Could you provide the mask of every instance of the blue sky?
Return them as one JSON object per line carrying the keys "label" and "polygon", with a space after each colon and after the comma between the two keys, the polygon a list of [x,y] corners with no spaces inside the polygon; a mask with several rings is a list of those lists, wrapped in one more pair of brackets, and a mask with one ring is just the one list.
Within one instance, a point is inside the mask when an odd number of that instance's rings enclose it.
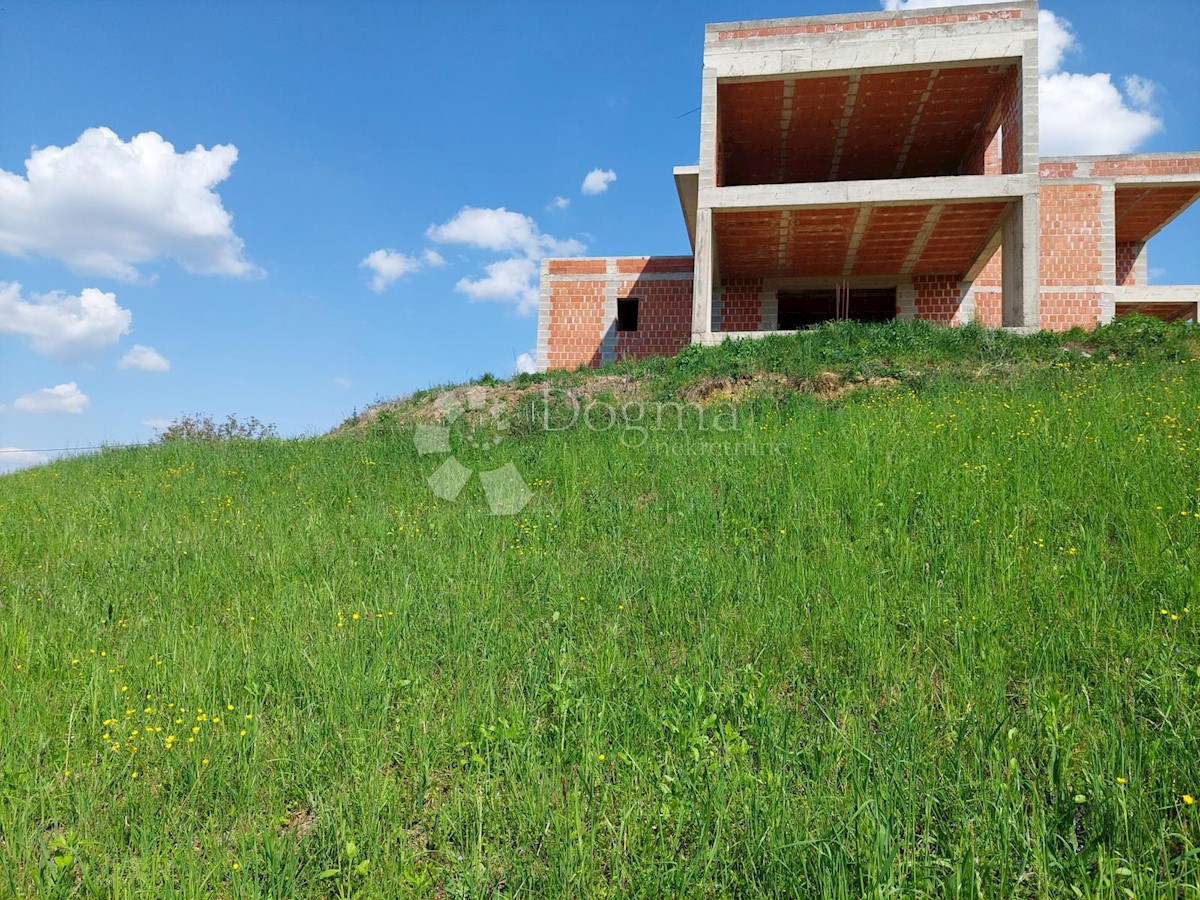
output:
{"label": "blue sky", "polygon": [[[152,439],[157,424],[185,413],[256,415],[288,434],[324,431],[372,401],[489,372],[506,377],[535,341],[536,316],[528,312],[528,271],[540,253],[675,254],[689,251],[670,172],[697,159],[701,52],[704,22],[873,10],[873,1],[574,4],[7,2],[0,9],[0,406],[0,447],[28,450]],[[1056,71],[1055,112],[1073,152],[1086,152],[1107,141],[1141,151],[1200,149],[1198,30],[1190,4],[1152,0],[1135,4],[1046,3],[1075,40]],[[1200,283],[1200,215],[1193,209],[1152,243],[1150,263],[1160,282]],[[384,284],[362,260],[382,250]],[[617,176],[592,179],[599,192],[581,190],[593,169]],[[26,171],[32,153],[44,172]]]}

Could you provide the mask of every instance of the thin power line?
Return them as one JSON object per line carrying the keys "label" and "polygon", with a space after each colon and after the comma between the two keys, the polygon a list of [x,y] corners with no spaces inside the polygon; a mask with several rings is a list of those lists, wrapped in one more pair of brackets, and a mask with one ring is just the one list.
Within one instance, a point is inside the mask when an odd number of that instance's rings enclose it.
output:
{"label": "thin power line", "polygon": [[83,446],[56,448],[0,448],[0,453],[38,453],[77,452],[111,449],[126,449],[155,446],[157,444],[150,442],[143,443],[123,444],[110,444],[91,446]]}

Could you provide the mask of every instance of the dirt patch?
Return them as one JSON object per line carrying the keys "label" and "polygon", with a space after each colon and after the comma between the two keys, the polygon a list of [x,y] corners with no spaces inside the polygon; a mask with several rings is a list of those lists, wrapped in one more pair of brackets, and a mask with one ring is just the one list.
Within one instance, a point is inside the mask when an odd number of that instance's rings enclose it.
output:
{"label": "dirt patch", "polygon": [[287,813],[281,822],[279,828],[280,834],[289,835],[301,838],[315,826],[315,816],[311,810],[305,807],[300,807]]}
{"label": "dirt patch", "polygon": [[552,404],[584,401],[602,395],[608,395],[618,403],[642,398],[645,390],[645,379],[619,375],[585,377],[576,383],[539,382],[522,384],[506,382],[460,386],[422,392],[419,397],[404,397],[372,406],[335,430],[334,434],[364,432],[377,423],[403,425],[444,423],[449,418],[465,415],[468,419],[511,418],[521,409],[545,402]]}
{"label": "dirt patch", "polygon": [[864,378],[858,375],[847,379],[833,372],[825,372],[812,379],[803,379],[786,376],[778,373],[755,373],[744,376],[726,376],[702,379],[680,390],[677,395],[684,402],[707,404],[722,402],[734,402],[754,396],[772,395],[777,397],[787,393],[805,393],[829,400],[834,399],[850,391],[863,387],[886,387],[901,384],[897,379],[888,377]]}

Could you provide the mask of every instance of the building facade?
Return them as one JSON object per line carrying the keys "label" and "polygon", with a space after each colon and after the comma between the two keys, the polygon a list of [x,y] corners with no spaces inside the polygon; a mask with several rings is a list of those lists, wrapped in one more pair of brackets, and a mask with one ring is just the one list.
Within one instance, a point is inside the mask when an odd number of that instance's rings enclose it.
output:
{"label": "building facade", "polygon": [[630,357],[673,354],[686,345],[771,334],[841,318],[873,321],[915,317],[950,324],[1057,330],[1095,325],[1136,310],[1166,318],[1195,318],[1200,307],[1200,288],[1149,285],[1145,243],[1200,197],[1200,153],[1042,158],[1038,142],[1038,3],[1022,0],[1001,4],[708,25],[705,38],[698,164],[673,170],[693,256],[548,259],[542,262],[537,353],[538,369],[575,368]]}

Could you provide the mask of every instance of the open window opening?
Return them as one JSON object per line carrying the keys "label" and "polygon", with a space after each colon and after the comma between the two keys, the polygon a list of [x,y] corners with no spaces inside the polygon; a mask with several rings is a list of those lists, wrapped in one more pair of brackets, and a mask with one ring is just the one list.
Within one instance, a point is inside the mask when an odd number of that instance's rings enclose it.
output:
{"label": "open window opening", "polygon": [[639,303],[639,298],[626,298],[617,300],[617,332],[634,332],[638,331]]}
{"label": "open window opening", "polygon": [[834,288],[778,291],[778,330],[800,330],[812,328],[825,322],[846,319],[862,322],[885,322],[893,320],[896,314],[897,290],[893,288],[851,288],[847,291],[839,291]]}

